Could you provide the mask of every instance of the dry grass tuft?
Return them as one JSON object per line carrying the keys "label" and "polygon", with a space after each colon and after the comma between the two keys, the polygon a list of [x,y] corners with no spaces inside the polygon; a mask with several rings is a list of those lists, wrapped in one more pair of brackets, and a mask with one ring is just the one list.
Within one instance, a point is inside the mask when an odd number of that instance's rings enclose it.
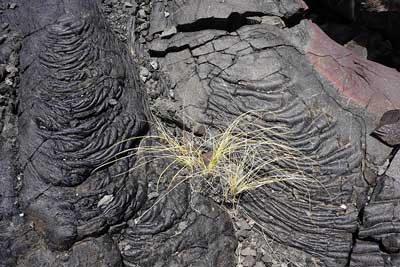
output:
{"label": "dry grass tuft", "polygon": [[[128,151],[124,151],[120,153],[126,157],[141,150],[146,156],[142,158],[142,162],[137,163],[135,169],[154,160],[162,159],[170,162],[160,175],[156,186],[163,182],[168,184],[170,188],[182,181],[193,181],[197,184],[209,186],[220,192],[224,201],[236,204],[242,194],[273,183],[283,183],[296,186],[303,186],[315,181],[314,176],[304,172],[300,166],[313,165],[312,160],[301,151],[290,144],[291,131],[287,126],[276,123],[275,126],[264,126],[258,118],[259,114],[254,111],[242,114],[226,127],[212,134],[210,130],[202,137],[195,137],[192,133],[184,132],[182,136],[177,136],[172,133],[159,122],[155,122],[157,134],[152,136],[137,137],[133,138],[153,141],[141,143],[153,143],[147,146],[143,145]],[[173,167],[178,167],[173,176],[168,178],[166,174]],[[117,157],[106,162],[100,168],[122,159]]]}

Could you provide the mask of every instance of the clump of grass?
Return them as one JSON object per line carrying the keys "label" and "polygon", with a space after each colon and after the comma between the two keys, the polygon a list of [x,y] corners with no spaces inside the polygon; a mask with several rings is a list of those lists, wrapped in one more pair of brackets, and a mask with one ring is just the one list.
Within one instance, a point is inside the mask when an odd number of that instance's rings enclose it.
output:
{"label": "clump of grass", "polygon": [[[309,166],[315,164],[303,152],[290,144],[291,131],[286,125],[277,123],[272,126],[264,126],[257,112],[249,112],[241,115],[226,127],[213,133],[207,131],[204,137],[197,137],[186,131],[180,136],[176,136],[160,123],[156,123],[156,135],[135,138],[152,140],[151,145],[143,145],[129,151],[124,151],[120,153],[143,151],[146,156],[137,164],[135,168],[159,159],[168,160],[170,162],[161,173],[157,182],[157,188],[161,182],[166,182],[170,188],[181,181],[190,181],[212,187],[222,194],[224,201],[231,203],[236,203],[242,194],[270,184],[281,183],[298,186],[314,180],[313,175],[303,171],[301,166]],[[172,176],[165,175],[174,167],[178,167]],[[121,159],[116,158],[98,168]]]}

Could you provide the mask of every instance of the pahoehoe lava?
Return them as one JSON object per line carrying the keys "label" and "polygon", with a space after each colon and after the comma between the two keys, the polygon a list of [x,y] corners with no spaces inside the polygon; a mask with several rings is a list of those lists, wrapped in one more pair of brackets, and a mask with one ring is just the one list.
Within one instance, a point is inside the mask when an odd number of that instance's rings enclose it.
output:
{"label": "pahoehoe lava", "polygon": [[[227,0],[223,1],[205,0],[0,0],[0,266],[172,266],[232,267],[237,266],[326,266],[331,267],[400,266],[400,195],[397,129],[399,125],[396,115],[400,108],[398,60],[400,53],[396,25],[400,25],[399,4],[395,1],[379,1]],[[305,154],[308,161],[289,155],[270,167],[295,171],[313,179],[299,184],[281,181],[263,185],[242,193],[230,202],[220,196],[222,190],[210,179],[211,173],[200,173],[200,182],[179,166],[180,160],[154,151],[161,139],[157,134],[161,128],[191,148],[213,148],[214,137],[241,116],[262,129],[291,129],[282,136],[271,130],[261,132],[272,142]],[[271,151],[255,151],[260,158],[273,162]],[[202,164],[210,164],[205,159],[215,151],[204,151]],[[211,138],[206,145],[197,145],[207,137]]]}

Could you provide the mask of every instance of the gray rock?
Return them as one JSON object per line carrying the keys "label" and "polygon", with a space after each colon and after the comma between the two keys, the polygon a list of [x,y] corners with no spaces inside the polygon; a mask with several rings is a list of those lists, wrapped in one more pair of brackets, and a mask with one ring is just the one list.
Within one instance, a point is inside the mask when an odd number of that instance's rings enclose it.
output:
{"label": "gray rock", "polygon": [[250,256],[246,256],[243,260],[242,262],[243,266],[247,267],[251,267],[255,265],[256,263],[256,259],[254,257]]}
{"label": "gray rock", "polygon": [[107,195],[103,196],[100,200],[97,205],[97,207],[105,206],[109,204],[113,201],[114,197],[113,195]]}
{"label": "gray rock", "polygon": [[261,259],[264,263],[271,263],[272,260],[270,256],[266,254],[267,255],[263,255]]}
{"label": "gray rock", "polygon": [[156,70],[159,68],[159,65],[157,61],[156,60],[152,60],[151,62],[150,60],[150,64],[153,69]]}
{"label": "gray rock", "polygon": [[261,22],[262,24],[266,24],[275,26],[283,28],[284,26],[285,28],[285,24],[284,22],[280,17],[276,16],[265,16],[261,18]]}
{"label": "gray rock", "polygon": [[18,68],[14,67],[16,66],[10,65],[6,65],[5,69],[8,73],[13,74],[14,74],[18,72]]}
{"label": "gray rock", "polygon": [[160,37],[163,38],[167,38],[172,36],[177,33],[177,28],[174,26],[171,27],[166,29],[161,33]]}
{"label": "gray rock", "polygon": [[253,249],[249,247],[246,248],[241,251],[241,255],[246,256],[256,256],[256,250]]}
{"label": "gray rock", "polygon": [[249,238],[250,234],[251,235],[250,231],[241,229],[236,232],[237,236],[239,239],[239,241],[243,241],[245,239]]}
{"label": "gray rock", "polygon": [[141,24],[138,29],[139,31],[143,31],[148,29],[149,27],[149,22],[145,22]]}
{"label": "gray rock", "polygon": [[150,73],[148,69],[142,66],[140,68],[139,75],[142,81],[145,82],[147,81],[150,75]]}
{"label": "gray rock", "polygon": [[138,17],[143,19],[146,18],[147,14],[146,16],[146,13],[144,9],[140,9],[137,13],[137,15]]}
{"label": "gray rock", "polygon": [[112,98],[108,100],[108,103],[112,106],[114,106],[118,104],[118,101],[116,99]]}
{"label": "gray rock", "polygon": [[244,220],[237,220],[236,223],[237,227],[241,230],[251,230],[251,228],[249,224]]}

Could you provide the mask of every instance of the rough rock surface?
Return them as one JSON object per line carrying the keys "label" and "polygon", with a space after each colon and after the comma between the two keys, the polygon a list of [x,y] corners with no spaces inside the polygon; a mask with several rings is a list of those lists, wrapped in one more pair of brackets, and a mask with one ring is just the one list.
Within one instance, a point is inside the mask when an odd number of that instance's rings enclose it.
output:
{"label": "rough rock surface", "polygon": [[[359,235],[364,225],[359,219],[370,196],[373,186],[369,184],[370,169],[381,163],[390,150],[369,135],[381,115],[388,110],[398,108],[397,86],[400,76],[397,71],[360,58],[356,54],[332,41],[314,24],[308,21],[303,21],[295,27],[282,29],[265,23],[250,25],[249,20],[243,19],[241,25],[233,25],[227,17],[225,21],[210,19],[204,24],[200,20],[184,27],[177,23],[178,32],[168,39],[158,38],[156,33],[148,47],[150,54],[157,59],[173,85],[173,98],[168,101],[161,97],[155,101],[155,109],[162,118],[196,131],[204,126],[223,125],[242,113],[252,110],[267,110],[271,113],[264,116],[265,125],[284,124],[295,129],[291,142],[314,157],[320,167],[319,174],[320,184],[305,189],[298,188],[296,193],[272,186],[242,198],[241,206],[253,220],[257,222],[267,234],[284,243],[320,257],[327,266],[346,266],[351,262],[355,241],[371,238]],[[395,234],[397,230],[378,225],[384,236]],[[367,253],[358,257],[361,261],[360,266],[369,259]],[[386,249],[377,253],[382,259],[388,257]],[[304,165],[304,171],[313,171],[310,165]],[[159,20],[155,18],[150,22],[159,25]],[[387,223],[391,224],[395,219],[387,218]],[[310,197],[314,205],[308,206]],[[261,17],[268,14],[256,14]]]}
{"label": "rough rock surface", "polygon": [[[145,135],[147,128],[143,92],[140,88],[138,73],[126,46],[111,31],[100,10],[100,1],[42,1],[18,2],[15,8],[6,10],[2,17],[23,41],[20,50],[20,67],[22,71],[18,91],[18,152],[14,147],[16,133],[9,129],[12,123],[16,126],[12,104],[15,97],[11,73],[15,76],[14,65],[7,66],[4,75],[5,81],[5,123],[2,127],[5,140],[2,144],[6,158],[2,156],[1,166],[6,174],[4,178],[5,192],[1,196],[2,210],[2,228],[5,232],[1,239],[2,254],[1,263],[8,266],[122,266],[121,252],[117,246],[118,234],[130,218],[134,217],[147,200],[147,173],[134,174],[128,171],[135,165],[136,157],[123,157],[122,151],[134,148],[139,142],[128,138]],[[189,213],[186,206],[178,216],[189,215],[190,221],[187,232],[202,231],[201,225],[211,227],[212,236],[185,237],[189,244],[186,260],[192,260],[207,251],[208,243],[200,245],[206,238],[211,238],[210,245],[208,260],[227,266],[231,265],[235,243],[231,222],[220,213],[214,212],[219,219],[211,220],[198,214]],[[11,38],[3,43],[1,53],[4,63],[17,64],[13,50],[19,50],[18,43]],[[164,224],[164,218],[156,217],[153,226],[146,224],[145,231],[157,233],[157,224]],[[163,211],[168,221],[163,229],[173,226],[177,218],[170,219],[170,210],[164,207]],[[204,213],[208,217],[209,200],[203,199],[200,203],[206,207]],[[104,165],[110,158],[119,158],[116,162]],[[171,254],[182,248],[174,247],[167,250]],[[221,251],[219,242],[223,242],[225,250]],[[16,181],[22,180],[17,192]],[[204,248],[192,251],[191,246]],[[178,209],[172,200],[172,210]],[[232,254],[225,245],[230,243]],[[19,164],[15,163],[17,152]],[[171,255],[164,251],[163,257]],[[186,192],[179,195],[189,197]],[[225,242],[221,235],[227,235]],[[151,262],[144,266],[153,266]]]}
{"label": "rough rock surface", "polygon": [[[310,20],[300,20],[299,14],[309,7],[301,0],[238,1],[156,0],[151,1],[85,0],[51,0],[0,1],[0,266],[259,266],[400,266],[399,206],[400,187],[397,175],[400,166],[394,160],[387,173],[380,176],[380,168],[391,149],[369,136],[383,112],[400,107],[398,89],[400,74],[395,70],[370,61],[333,41]],[[147,158],[145,154],[126,154],[145,142],[134,138],[153,133],[149,109],[177,133],[183,130],[202,135],[205,129],[223,127],[245,112],[262,109],[262,116],[251,118],[266,126],[282,125],[292,130],[285,141],[308,155],[312,162],[283,161],[282,167],[299,165],[303,172],[317,177],[319,181],[293,188],[280,183],[265,186],[242,196],[238,208],[242,215],[230,217],[226,208],[183,183],[170,190],[166,186],[157,191],[159,177],[168,163],[161,159],[141,166],[139,160]],[[358,1],[324,1],[343,16],[363,21],[370,12],[396,12],[397,5],[387,5],[386,9],[369,7],[357,12]],[[271,136],[279,141],[283,136]]]}

